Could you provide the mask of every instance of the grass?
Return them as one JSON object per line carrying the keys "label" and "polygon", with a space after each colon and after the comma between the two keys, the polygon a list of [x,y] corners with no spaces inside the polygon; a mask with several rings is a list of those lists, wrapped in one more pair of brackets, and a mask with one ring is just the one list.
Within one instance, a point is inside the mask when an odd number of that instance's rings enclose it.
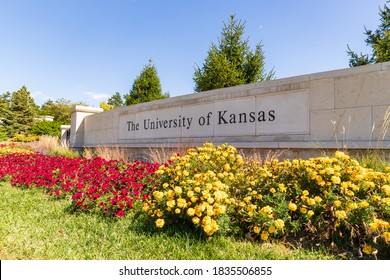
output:
{"label": "grass", "polygon": [[0,259],[5,260],[15,259],[34,260],[42,259],[47,260],[59,259],[64,260],[175,260],[252,260],[261,259],[270,260],[307,259],[311,260],[324,259],[336,259],[337,257],[325,254],[325,250],[314,251],[299,249],[290,249],[280,244],[250,242],[246,240],[239,240],[229,237],[215,237],[211,239],[195,238],[196,233],[190,234],[167,229],[163,231],[149,230],[142,221],[134,215],[119,219],[107,219],[96,215],[71,213],[67,210],[69,205],[69,201],[53,199],[37,189],[23,189],[13,188],[7,183],[0,183],[1,198],[0,203]]}

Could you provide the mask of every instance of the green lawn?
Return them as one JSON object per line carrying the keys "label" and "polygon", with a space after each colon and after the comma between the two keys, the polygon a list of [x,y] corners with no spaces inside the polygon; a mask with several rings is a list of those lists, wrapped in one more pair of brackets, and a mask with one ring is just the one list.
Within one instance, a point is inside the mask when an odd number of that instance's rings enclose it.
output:
{"label": "green lawn", "polygon": [[67,209],[69,202],[62,200],[56,200],[48,196],[39,190],[33,189],[28,190],[13,188],[8,183],[0,183],[0,259],[6,260],[15,259],[35,260],[44,259],[82,260],[86,259],[103,260],[163,260],[167,259],[194,260],[222,260],[235,259],[244,260],[267,259],[335,259],[336,257],[317,252],[300,249],[288,249],[280,244],[250,242],[246,240],[238,240],[228,237],[214,237],[210,239],[200,238],[195,235],[169,231],[151,231],[142,226],[142,222],[133,216],[128,216],[121,219],[105,219],[96,215],[70,213]]}

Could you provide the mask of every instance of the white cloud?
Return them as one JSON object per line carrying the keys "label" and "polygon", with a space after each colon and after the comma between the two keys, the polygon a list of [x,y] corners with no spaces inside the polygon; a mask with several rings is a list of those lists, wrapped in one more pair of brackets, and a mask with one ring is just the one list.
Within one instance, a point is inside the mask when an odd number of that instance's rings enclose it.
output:
{"label": "white cloud", "polygon": [[48,100],[50,100],[48,99],[54,100],[54,98],[40,91],[32,91],[31,93],[31,97],[33,98],[36,103],[43,103]]}
{"label": "white cloud", "polygon": [[103,93],[87,91],[84,93],[91,98],[95,100],[102,100],[107,99],[111,96],[105,93]]}

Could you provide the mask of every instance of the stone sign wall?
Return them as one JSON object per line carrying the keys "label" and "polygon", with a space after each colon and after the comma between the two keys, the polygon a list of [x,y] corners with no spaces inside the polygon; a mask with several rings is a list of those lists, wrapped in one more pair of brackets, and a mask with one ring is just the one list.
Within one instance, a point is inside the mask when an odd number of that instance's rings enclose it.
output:
{"label": "stone sign wall", "polygon": [[104,112],[95,108],[77,106],[72,109],[72,122],[70,140],[70,146],[75,148],[100,146],[149,147],[173,146],[184,143],[200,144],[206,141],[211,141],[217,144],[228,143],[240,148],[350,148],[390,148],[390,138],[387,134],[387,128],[390,122],[388,109],[390,105],[390,63],[378,64],[306,75],[180,96],[122,108]]}

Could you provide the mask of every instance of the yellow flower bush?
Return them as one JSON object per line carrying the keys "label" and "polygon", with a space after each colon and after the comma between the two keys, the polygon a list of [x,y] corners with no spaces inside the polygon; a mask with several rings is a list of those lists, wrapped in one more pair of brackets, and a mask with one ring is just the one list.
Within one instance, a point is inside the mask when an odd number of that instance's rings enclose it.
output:
{"label": "yellow flower bush", "polygon": [[389,250],[390,190],[390,174],[378,172],[361,166],[358,162],[342,152],[337,151],[333,157],[321,157],[304,160],[297,159],[280,161],[274,160],[263,165],[256,162],[246,162],[240,184],[241,188],[235,190],[236,198],[236,220],[241,222],[241,226],[252,233],[252,237],[257,237],[262,240],[298,235],[308,239],[326,240],[343,237],[344,243],[340,246],[352,246],[353,240],[357,244],[367,244],[366,252],[377,252],[375,242],[380,243]]}
{"label": "yellow flower bush", "polygon": [[17,145],[10,143],[12,144],[0,144],[0,156],[2,155],[6,155],[14,153],[20,153],[29,154],[34,153],[31,149],[17,146]]}
{"label": "yellow flower bush", "polygon": [[[211,236],[220,229],[220,218],[227,215],[227,209],[234,201],[230,195],[231,187],[240,175],[238,174],[242,169],[243,163],[243,159],[237,152],[235,148],[226,144],[216,147],[211,143],[207,143],[202,146],[195,149],[192,148],[187,151],[186,155],[182,156],[174,155],[169,164],[162,165],[156,173],[156,186],[149,197],[144,204],[143,209],[152,218],[156,220],[156,227],[162,227],[168,223],[172,224],[176,223],[189,222],[195,226],[199,226],[207,236]],[[165,220],[164,224],[161,220]]]}
{"label": "yellow flower bush", "polygon": [[[390,246],[390,173],[378,172],[364,167],[344,153],[339,151],[332,157],[320,157],[304,160],[300,159],[279,161],[275,160],[264,164],[251,160],[245,160],[239,155],[234,147],[225,144],[216,147],[211,142],[195,149],[189,149],[185,155],[172,157],[170,162],[161,166],[155,174],[155,184],[142,208],[154,221],[156,227],[186,223],[201,229],[206,236],[211,236],[217,232],[239,227],[243,236],[249,234],[251,238],[263,241],[296,236],[303,240],[309,241],[336,243],[339,248],[352,249],[370,256],[384,254],[389,258]],[[230,228],[224,228],[227,220]],[[359,249],[356,244],[363,244]]]}

